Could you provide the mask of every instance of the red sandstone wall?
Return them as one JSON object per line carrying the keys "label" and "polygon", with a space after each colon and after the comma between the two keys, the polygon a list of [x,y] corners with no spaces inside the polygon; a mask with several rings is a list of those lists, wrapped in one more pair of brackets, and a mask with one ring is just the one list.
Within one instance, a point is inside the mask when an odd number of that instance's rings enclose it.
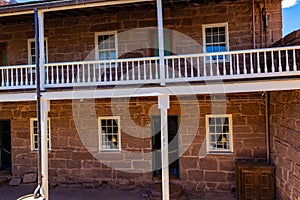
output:
{"label": "red sandstone wall", "polygon": [[[45,35],[48,39],[49,58],[49,62],[59,62],[85,60],[94,47],[95,36],[95,32],[110,31],[117,31],[118,33],[135,28],[150,27],[157,27],[156,14],[156,6],[146,5],[139,7],[125,7],[121,9],[111,8],[111,10],[86,10],[88,13],[80,14],[69,11],[45,13]],[[176,4],[172,8],[164,6],[163,16],[165,28],[177,31],[190,37],[201,45],[192,46],[181,39],[177,37],[173,37],[172,51],[177,54],[186,53],[197,53],[202,52],[202,24],[229,22],[229,36],[230,50],[249,49],[253,48],[252,27],[252,8],[251,1],[247,0],[240,0],[238,1],[221,1],[217,3],[209,1],[204,4],[193,4],[187,5],[186,3]],[[15,20],[11,17],[14,24],[10,24],[8,19],[6,23],[0,24],[0,42],[7,42],[8,65],[23,64],[27,64],[28,60],[27,49],[27,38],[34,38],[34,34],[33,17],[26,20]],[[256,42],[258,47],[264,47],[269,46],[281,38],[282,21],[281,14],[281,0],[268,0],[266,6],[267,13],[269,21],[269,27],[265,35],[263,31],[261,13],[261,4],[257,3],[255,6]],[[119,46],[119,54],[120,56],[132,49],[139,48],[149,48],[149,42],[144,38],[149,38],[144,31],[133,38],[129,36],[124,38],[123,44]],[[94,59],[94,53],[87,59]]]}
{"label": "red sandstone wall", "polygon": [[300,193],[300,123],[300,91],[298,90],[296,91],[290,91],[272,92],[270,101],[271,107],[270,111],[271,113],[271,151],[272,161],[276,168],[276,179],[277,199],[284,200],[288,199],[295,200],[299,199]]}
{"label": "red sandstone wall", "polygon": [[[95,107],[93,101],[85,100],[79,105],[80,101],[76,102],[72,110],[72,101],[52,101],[49,116],[51,120],[51,140],[52,148],[49,154],[49,172],[51,184],[80,183],[89,186],[97,186],[103,181],[107,181],[112,184],[123,184],[152,182],[152,174],[142,170],[151,169],[151,156],[142,154],[151,152],[151,139],[150,116],[159,114],[157,107],[157,98],[133,98],[129,103],[130,118],[125,115],[128,105],[124,99],[119,99],[116,107],[117,113],[121,116],[122,142],[122,150],[137,153],[135,157],[122,153],[98,155],[98,142],[97,123],[95,119],[99,116],[112,116],[111,103],[109,99],[96,100]],[[200,152],[205,136],[205,114],[211,114],[211,100],[209,96],[198,96],[199,117],[199,122],[193,123],[196,117],[193,113],[196,105],[192,105],[189,97],[185,97],[184,101],[179,103],[177,99],[172,97],[169,115],[179,115],[180,150],[189,147],[180,158],[180,182],[186,189],[195,190],[230,190],[235,184],[235,160],[240,159],[255,160],[260,161],[266,158],[264,103],[259,93],[227,95],[227,113],[233,115],[233,125],[234,153],[226,155],[207,155]],[[36,153],[30,151],[30,130],[29,118],[36,116],[35,109],[35,103],[2,103],[0,107],[0,119],[11,119],[12,137],[13,175],[22,175],[29,171],[36,171]],[[127,173],[113,169],[105,165],[105,163],[124,170],[134,168],[137,173]],[[128,123],[131,118],[135,124],[141,125],[142,129],[128,129],[133,127]],[[83,144],[90,138],[92,142],[88,147],[89,153]],[[223,106],[220,100],[215,105],[220,110]],[[143,138],[129,136],[133,133],[139,133]],[[196,127],[196,135],[194,139],[190,132]],[[90,152],[99,157],[104,163],[93,157]],[[81,121],[76,121],[77,116],[81,117]],[[182,111],[183,103],[187,107]],[[86,136],[81,141],[82,133]],[[191,146],[186,145],[192,140]]]}

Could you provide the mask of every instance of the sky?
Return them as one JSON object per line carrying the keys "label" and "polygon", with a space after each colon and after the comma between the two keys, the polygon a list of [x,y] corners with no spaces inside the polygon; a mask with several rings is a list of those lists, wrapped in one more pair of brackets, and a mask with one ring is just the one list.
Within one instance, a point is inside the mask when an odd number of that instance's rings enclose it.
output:
{"label": "sky", "polygon": [[295,30],[300,29],[300,0],[283,0],[282,7],[283,5],[283,36],[287,35],[289,33],[294,31]]}
{"label": "sky", "polygon": [[[300,29],[300,0],[283,0],[282,3],[282,7],[283,7],[282,11],[283,15],[283,36],[287,35],[287,34],[299,29]],[[21,3],[31,1],[36,1],[34,0],[17,0],[17,2]]]}

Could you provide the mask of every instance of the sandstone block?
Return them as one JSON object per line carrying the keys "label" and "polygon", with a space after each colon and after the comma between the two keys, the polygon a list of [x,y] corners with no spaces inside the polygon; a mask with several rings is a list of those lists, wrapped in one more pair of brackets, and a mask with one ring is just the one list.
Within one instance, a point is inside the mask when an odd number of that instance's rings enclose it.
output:
{"label": "sandstone block", "polygon": [[24,175],[23,179],[23,183],[35,183],[37,180],[37,173],[28,173]]}
{"label": "sandstone block", "polygon": [[16,177],[12,178],[9,182],[9,185],[12,186],[19,186],[21,183],[22,179],[18,177]]}

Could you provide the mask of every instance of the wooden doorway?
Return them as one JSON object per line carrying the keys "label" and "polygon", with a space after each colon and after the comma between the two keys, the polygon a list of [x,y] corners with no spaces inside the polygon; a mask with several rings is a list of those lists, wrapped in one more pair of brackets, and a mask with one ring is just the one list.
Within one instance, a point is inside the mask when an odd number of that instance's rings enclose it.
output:
{"label": "wooden doorway", "polygon": [[[168,137],[169,145],[168,149],[169,153],[169,174],[171,179],[179,179],[179,144],[178,125],[178,116],[168,116]],[[152,162],[153,174],[153,178],[160,178],[162,170],[160,169],[162,168],[161,163],[161,120],[160,116],[152,116],[151,118],[152,140]]]}
{"label": "wooden doorway", "polygon": [[0,121],[0,170],[3,170],[11,172],[12,163],[11,152],[11,132],[10,121]]}
{"label": "wooden doorway", "polygon": [[0,43],[0,66],[6,66],[7,64],[7,57],[6,52],[7,54],[6,45],[5,43]]}

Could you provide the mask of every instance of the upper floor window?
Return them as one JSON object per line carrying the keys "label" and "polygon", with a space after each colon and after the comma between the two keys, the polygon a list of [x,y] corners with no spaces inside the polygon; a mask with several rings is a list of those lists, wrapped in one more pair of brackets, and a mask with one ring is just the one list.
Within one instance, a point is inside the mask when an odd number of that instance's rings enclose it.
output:
{"label": "upper floor window", "polygon": [[232,115],[228,114],[229,115],[206,115],[206,131],[207,149],[207,153],[212,153],[233,152],[233,147],[232,126]]}
{"label": "upper floor window", "polygon": [[[220,24],[211,24],[203,25],[203,44],[204,52],[208,53],[221,52],[228,51],[229,49],[229,43],[228,28],[228,24],[226,23],[222,23]],[[223,59],[224,59],[222,55],[220,56],[212,56],[212,60]]]}
{"label": "upper floor window", "polygon": [[99,150],[119,150],[121,149],[120,140],[121,142],[120,135],[120,118],[118,117],[100,117],[98,118],[99,130],[99,139],[100,137],[99,144]]}
{"label": "upper floor window", "polygon": [[[36,64],[36,60],[35,45],[35,39],[28,39],[28,64]],[[46,37],[45,39],[44,47],[45,57],[45,63],[49,62],[48,61],[48,46],[47,42],[48,44]]]}
{"label": "upper floor window", "polygon": [[117,37],[116,32],[105,32],[103,33],[96,33],[96,60],[113,60],[117,58]]}
{"label": "upper floor window", "polygon": [[[31,141],[31,150],[33,151],[37,151],[38,149],[38,132],[37,125],[38,123],[36,118],[31,118],[30,121],[30,125]],[[48,150],[52,149],[51,148],[50,129],[51,131],[50,126],[50,119],[48,119],[48,125],[47,134]]]}

